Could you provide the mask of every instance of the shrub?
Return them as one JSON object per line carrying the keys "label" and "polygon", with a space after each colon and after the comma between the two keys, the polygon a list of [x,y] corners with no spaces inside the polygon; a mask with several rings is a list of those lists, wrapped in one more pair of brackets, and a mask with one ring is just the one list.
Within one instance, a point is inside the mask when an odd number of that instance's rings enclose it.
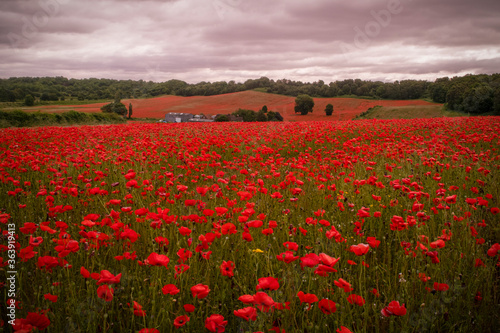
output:
{"label": "shrub", "polygon": [[113,102],[103,106],[101,109],[102,112],[109,113],[114,113],[124,116],[128,113],[128,111],[126,107],[123,103],[115,101],[116,102]]}
{"label": "shrub", "polygon": [[331,116],[333,113],[334,109],[332,104],[327,104],[325,110],[325,112],[327,116]]}
{"label": "shrub", "polygon": [[215,122],[229,122],[230,120],[228,116],[229,115],[217,115],[215,119]]}

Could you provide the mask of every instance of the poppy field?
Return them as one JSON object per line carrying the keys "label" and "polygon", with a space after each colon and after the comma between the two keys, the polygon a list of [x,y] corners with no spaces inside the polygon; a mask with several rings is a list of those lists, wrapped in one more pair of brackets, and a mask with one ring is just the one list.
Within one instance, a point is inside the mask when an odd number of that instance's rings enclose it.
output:
{"label": "poppy field", "polygon": [[8,129],[0,130],[0,290],[1,332],[299,332],[495,332],[499,329],[500,209],[500,118],[494,117],[432,119],[262,123],[216,123],[144,124]]}
{"label": "poppy field", "polygon": [[[251,91],[232,93],[209,96],[196,96],[186,97],[170,95],[143,99],[125,99],[121,101],[126,105],[133,104],[133,118],[148,118],[163,119],[166,113],[173,112],[184,112],[196,114],[202,113],[208,116],[220,114],[230,114],[240,108],[259,111],[265,104],[270,110],[280,112],[285,121],[327,121],[349,120],[372,107],[377,105],[391,107],[420,106],[442,106],[442,104],[431,103],[423,100],[382,100],[351,98],[315,98],[315,104],[314,111],[306,115],[294,114],[295,101],[294,97]],[[59,113],[70,110],[88,113],[101,113],[101,107],[108,103],[96,103],[98,104],[68,105],[59,106],[55,105],[24,108],[25,111],[34,110],[51,113]],[[334,106],[334,114],[330,117],[325,116],[324,108],[330,103]]]}

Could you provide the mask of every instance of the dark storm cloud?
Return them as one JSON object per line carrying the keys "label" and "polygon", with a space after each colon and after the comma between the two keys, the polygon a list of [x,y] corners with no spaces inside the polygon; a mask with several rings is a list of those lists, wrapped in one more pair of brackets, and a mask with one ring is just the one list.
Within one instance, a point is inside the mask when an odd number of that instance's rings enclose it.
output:
{"label": "dark storm cloud", "polygon": [[497,71],[500,57],[500,19],[500,2],[487,0],[359,0],[355,1],[313,0],[308,2],[296,0],[175,0],[140,1],[70,0],[1,0],[0,8],[0,77],[27,76],[103,77],[160,81],[176,78],[190,82],[228,80],[243,81],[248,78],[267,76],[274,79],[286,78],[305,81],[357,78],[378,80],[425,79],[469,73],[492,73]]}

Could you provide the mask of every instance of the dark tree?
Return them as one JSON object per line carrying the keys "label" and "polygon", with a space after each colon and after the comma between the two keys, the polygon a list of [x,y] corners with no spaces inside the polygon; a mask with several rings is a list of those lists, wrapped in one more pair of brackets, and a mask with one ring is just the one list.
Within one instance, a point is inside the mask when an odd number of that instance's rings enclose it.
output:
{"label": "dark tree", "polygon": [[327,116],[331,116],[333,113],[334,109],[332,104],[327,104],[325,110],[325,112]]}
{"label": "dark tree", "polygon": [[268,119],[265,112],[263,111],[265,110],[261,110],[257,113],[256,117],[256,121],[259,122],[264,122],[268,121]]}
{"label": "dark tree", "polygon": [[32,95],[26,95],[25,99],[24,100],[24,104],[27,106],[34,106],[34,99]]}
{"label": "dark tree", "polygon": [[314,103],[314,102],[313,98],[308,95],[302,94],[303,95],[298,95],[296,99],[295,100],[295,113],[299,113],[302,115],[307,115],[308,113],[313,111]]}
{"label": "dark tree", "polygon": [[125,105],[119,101],[115,100],[114,102],[108,104],[101,107],[101,111],[107,113],[115,113],[125,117],[126,116],[128,111]]}
{"label": "dark tree", "polygon": [[131,119],[132,113],[133,112],[132,108],[132,104],[130,103],[129,102],[128,113],[128,118]]}

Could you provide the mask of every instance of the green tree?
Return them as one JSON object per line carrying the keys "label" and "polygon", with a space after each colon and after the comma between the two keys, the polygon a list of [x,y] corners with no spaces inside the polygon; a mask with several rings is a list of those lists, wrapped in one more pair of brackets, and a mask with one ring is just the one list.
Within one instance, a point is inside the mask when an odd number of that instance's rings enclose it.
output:
{"label": "green tree", "polygon": [[262,108],[262,110],[265,114],[266,113],[268,112],[268,108],[265,104]]}
{"label": "green tree", "polygon": [[132,115],[133,110],[132,109],[132,105],[133,104],[129,103],[128,114],[128,118],[130,119]]}
{"label": "green tree", "polygon": [[314,102],[313,98],[308,95],[302,94],[300,96],[299,94],[295,100],[295,113],[299,113],[302,115],[307,115],[308,113],[313,111],[314,103]]}
{"label": "green tree", "polygon": [[334,108],[332,104],[327,104],[325,110],[325,112],[327,116],[331,116],[333,114]]}
{"label": "green tree", "polygon": [[256,116],[257,116],[256,112],[252,110],[242,109],[241,108],[231,114],[237,117],[242,117],[244,122],[252,122],[256,121]]}
{"label": "green tree", "polygon": [[495,90],[493,98],[493,104],[494,102],[493,108],[495,112],[495,114],[500,115],[500,87]]}
{"label": "green tree", "polygon": [[217,115],[214,120],[216,122],[229,122],[230,120],[228,115]]}
{"label": "green tree", "polygon": [[28,94],[28,96],[27,94],[24,100],[24,104],[27,106],[34,106],[34,99],[32,95]]}
{"label": "green tree", "polygon": [[492,111],[494,106],[493,95],[494,92],[492,88],[486,84],[482,84],[474,88],[469,89],[464,93],[463,106],[463,110],[470,113],[484,113]]}
{"label": "green tree", "polygon": [[126,116],[128,111],[125,105],[118,100],[117,102],[116,100],[113,102],[108,104],[101,107],[101,111],[105,113],[114,113],[118,114],[122,116]]}
{"label": "green tree", "polygon": [[264,111],[265,110],[261,110],[257,113],[256,117],[256,121],[259,122],[264,122],[268,121],[268,119]]}

